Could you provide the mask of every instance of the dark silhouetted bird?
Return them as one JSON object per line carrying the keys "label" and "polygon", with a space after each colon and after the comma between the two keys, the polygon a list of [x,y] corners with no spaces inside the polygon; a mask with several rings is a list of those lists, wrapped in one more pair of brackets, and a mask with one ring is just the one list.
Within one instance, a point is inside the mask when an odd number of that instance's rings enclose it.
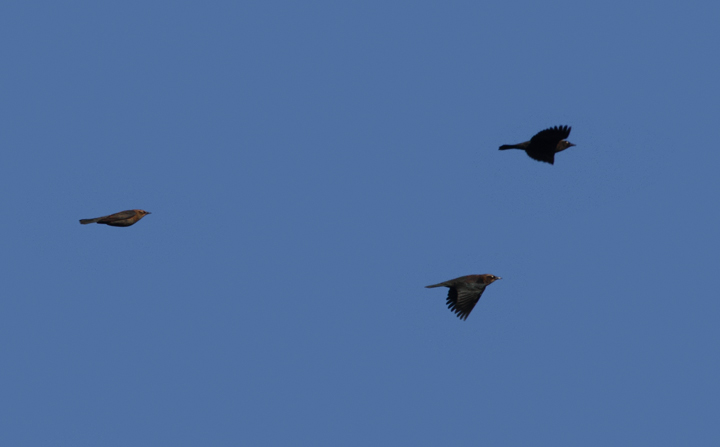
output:
{"label": "dark silhouetted bird", "polygon": [[525,150],[528,156],[536,160],[549,163],[554,164],[554,154],[576,145],[566,140],[570,133],[572,127],[566,126],[558,126],[546,129],[538,133],[529,141],[513,145],[501,145],[498,150],[517,149]]}
{"label": "dark silhouetted bird", "polygon": [[457,278],[434,285],[426,286],[426,288],[434,288],[443,286],[449,288],[447,303],[448,308],[456,314],[460,319],[465,320],[479,300],[486,287],[493,282],[502,278],[489,274],[482,274],[480,275],[470,275]]}
{"label": "dark silhouetted bird", "polygon": [[110,226],[125,227],[131,226],[147,215],[152,213],[142,210],[128,210],[109,215],[92,219],[81,219],[80,223],[84,225],[94,223],[105,224]]}

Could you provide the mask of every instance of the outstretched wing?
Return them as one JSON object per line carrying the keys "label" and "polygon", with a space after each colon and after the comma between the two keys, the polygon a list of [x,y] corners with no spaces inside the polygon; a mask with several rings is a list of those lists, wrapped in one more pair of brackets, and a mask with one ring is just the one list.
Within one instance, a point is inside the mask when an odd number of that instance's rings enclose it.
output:
{"label": "outstretched wing", "polygon": [[546,145],[550,146],[555,147],[559,141],[566,139],[569,135],[572,127],[566,126],[554,126],[556,127],[549,128],[537,133],[531,140],[532,144]]}
{"label": "outstretched wing", "polygon": [[450,287],[448,295],[447,302],[448,308],[458,316],[461,320],[466,320],[472,310],[480,298],[485,288]]}
{"label": "outstretched wing", "polygon": [[532,158],[536,160],[549,163],[554,165],[554,155],[556,151],[558,143],[568,137],[572,128],[568,126],[557,126],[549,128],[537,133],[531,140],[530,146],[526,149],[526,153]]}

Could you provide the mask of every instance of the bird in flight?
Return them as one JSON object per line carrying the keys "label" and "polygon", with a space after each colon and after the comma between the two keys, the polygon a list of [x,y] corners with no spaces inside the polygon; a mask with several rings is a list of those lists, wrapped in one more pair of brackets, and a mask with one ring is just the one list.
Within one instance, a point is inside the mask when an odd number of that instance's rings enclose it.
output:
{"label": "bird in flight", "polygon": [[94,223],[105,224],[110,226],[125,227],[131,226],[147,215],[152,213],[142,210],[128,210],[109,215],[91,219],[81,219],[80,223],[84,225]]}
{"label": "bird in flight", "polygon": [[554,154],[576,145],[566,140],[570,133],[572,127],[566,126],[556,126],[539,132],[528,141],[522,143],[511,145],[501,145],[498,150],[517,149],[525,150],[528,156],[536,160],[549,163],[554,164]]}
{"label": "bird in flight", "polygon": [[426,286],[426,288],[434,288],[443,286],[449,288],[447,303],[448,308],[458,316],[461,320],[466,320],[472,310],[480,298],[486,287],[493,282],[502,278],[489,274],[463,276],[447,281],[438,284]]}

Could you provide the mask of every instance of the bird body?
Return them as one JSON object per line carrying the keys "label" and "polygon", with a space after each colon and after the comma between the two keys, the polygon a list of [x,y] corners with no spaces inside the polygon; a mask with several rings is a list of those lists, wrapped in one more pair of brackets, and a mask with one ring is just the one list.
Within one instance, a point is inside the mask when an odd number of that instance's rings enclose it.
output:
{"label": "bird body", "polygon": [[142,210],[128,210],[109,215],[91,219],[81,219],[80,223],[84,225],[94,223],[105,224],[110,226],[127,227],[136,223],[146,215],[152,213]]}
{"label": "bird body", "polygon": [[426,288],[447,287],[449,288],[447,303],[448,308],[457,315],[460,319],[465,320],[479,300],[486,287],[493,282],[502,278],[489,274],[482,274],[480,275],[467,275],[437,284],[426,286]]}
{"label": "bird body", "polygon": [[501,145],[498,150],[517,149],[521,149],[526,151],[527,155],[536,160],[549,163],[554,164],[554,154],[576,145],[566,140],[570,133],[572,127],[566,126],[557,126],[555,127],[546,129],[538,133],[530,140],[522,143],[511,145]]}

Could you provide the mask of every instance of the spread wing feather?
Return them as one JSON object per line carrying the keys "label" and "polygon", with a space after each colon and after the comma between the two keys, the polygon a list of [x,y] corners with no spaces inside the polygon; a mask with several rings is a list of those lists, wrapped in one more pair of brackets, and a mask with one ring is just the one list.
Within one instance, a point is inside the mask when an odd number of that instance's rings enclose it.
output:
{"label": "spread wing feather", "polygon": [[458,316],[461,320],[466,320],[472,310],[479,300],[484,290],[485,289],[473,289],[462,287],[451,287],[448,294],[447,303],[448,308]]}
{"label": "spread wing feather", "polygon": [[571,130],[571,126],[554,126],[556,127],[549,128],[539,132],[530,140],[532,144],[548,145],[555,147],[560,140],[566,139],[569,135]]}

